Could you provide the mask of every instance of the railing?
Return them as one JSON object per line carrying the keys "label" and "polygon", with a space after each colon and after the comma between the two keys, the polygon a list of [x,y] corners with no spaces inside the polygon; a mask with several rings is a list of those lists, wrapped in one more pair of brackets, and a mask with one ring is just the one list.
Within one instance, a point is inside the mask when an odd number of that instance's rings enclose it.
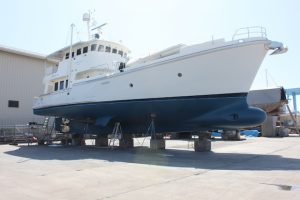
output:
{"label": "railing", "polygon": [[11,142],[16,140],[21,141],[26,141],[29,139],[27,138],[33,137],[33,134],[28,125],[5,125],[7,126],[1,125],[0,128],[0,142],[2,143]]}
{"label": "railing", "polygon": [[[46,133],[50,133],[52,129],[52,127],[47,127],[46,131],[42,124],[33,124],[31,125],[1,125],[0,128],[0,143],[20,142],[25,142],[32,141],[33,138],[42,139],[43,139],[47,137]],[[52,132],[55,133],[57,132]]]}
{"label": "railing", "polygon": [[235,33],[232,38],[232,40],[236,40],[245,39],[252,37],[261,37],[265,38],[267,37],[266,30],[264,27],[256,26],[252,27],[247,27],[238,29]]}

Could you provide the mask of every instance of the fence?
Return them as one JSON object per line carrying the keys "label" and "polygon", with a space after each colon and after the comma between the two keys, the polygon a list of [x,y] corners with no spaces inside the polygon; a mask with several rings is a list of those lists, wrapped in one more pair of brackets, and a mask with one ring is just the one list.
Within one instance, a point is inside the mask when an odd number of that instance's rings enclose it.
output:
{"label": "fence", "polygon": [[41,140],[45,140],[49,138],[55,137],[55,132],[52,133],[52,127],[46,128],[41,125],[37,124],[30,124],[26,125],[1,125],[0,128],[0,143],[24,142],[29,142]]}

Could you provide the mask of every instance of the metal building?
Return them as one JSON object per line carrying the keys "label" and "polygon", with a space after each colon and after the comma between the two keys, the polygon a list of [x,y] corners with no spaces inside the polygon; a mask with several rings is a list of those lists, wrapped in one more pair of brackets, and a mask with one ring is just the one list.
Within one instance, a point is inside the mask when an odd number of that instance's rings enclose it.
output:
{"label": "metal building", "polygon": [[0,45],[0,126],[23,124],[33,121],[40,122],[42,118],[33,114],[32,108],[34,97],[42,94],[44,89],[43,80],[46,67],[56,65],[55,61],[48,61],[45,56],[38,54],[26,51],[8,47]]}

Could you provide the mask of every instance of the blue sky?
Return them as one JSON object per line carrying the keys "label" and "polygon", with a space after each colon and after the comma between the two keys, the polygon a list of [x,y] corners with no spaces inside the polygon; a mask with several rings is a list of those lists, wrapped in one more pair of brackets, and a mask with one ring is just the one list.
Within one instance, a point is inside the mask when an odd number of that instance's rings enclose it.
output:
{"label": "blue sky", "polygon": [[0,12],[0,44],[44,54],[48,54],[60,48],[69,44],[70,34],[70,24],[74,22],[76,26],[74,40],[84,39],[83,34],[85,27],[82,21],[82,14],[90,9],[96,9],[95,17],[98,24],[108,22],[107,26],[103,28],[103,38],[109,40],[120,41],[131,49],[133,58],[180,43],[191,44],[204,42],[215,38],[225,38],[229,41],[237,28],[251,26],[262,26],[266,28],[269,39],[284,42],[289,48],[289,52],[283,55],[273,56],[267,56],[260,69],[252,86],[254,89],[266,87],[266,69],[268,73],[269,86],[283,86],[287,88],[300,87],[299,77],[300,73],[299,65],[300,53],[300,28],[299,24],[300,16],[300,1],[293,0],[166,0],[57,0],[0,0],[1,5]]}

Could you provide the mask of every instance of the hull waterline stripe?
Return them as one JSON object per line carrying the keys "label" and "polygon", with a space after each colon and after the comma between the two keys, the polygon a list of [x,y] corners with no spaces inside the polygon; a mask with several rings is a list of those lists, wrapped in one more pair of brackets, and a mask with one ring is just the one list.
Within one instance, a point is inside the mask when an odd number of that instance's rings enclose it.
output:
{"label": "hull waterline stripe", "polygon": [[81,102],[70,104],[55,105],[51,106],[36,108],[32,108],[35,110],[41,110],[51,108],[64,107],[80,105],[97,104],[99,103],[104,104],[124,103],[131,102],[138,102],[157,101],[175,100],[190,99],[195,99],[214,98],[227,98],[242,97],[246,97],[248,93],[229,93],[228,94],[224,94],[204,95],[189,96],[171,97],[155,98],[141,99],[137,99],[123,100],[109,101],[89,102]]}

